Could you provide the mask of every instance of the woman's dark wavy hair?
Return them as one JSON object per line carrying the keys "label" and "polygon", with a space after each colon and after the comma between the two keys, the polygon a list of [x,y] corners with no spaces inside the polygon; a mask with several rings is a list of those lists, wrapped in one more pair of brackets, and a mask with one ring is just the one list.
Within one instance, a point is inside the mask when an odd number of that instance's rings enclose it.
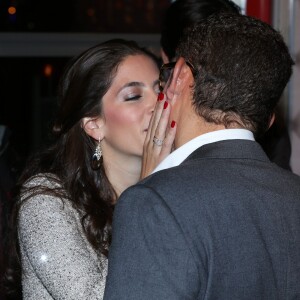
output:
{"label": "woman's dark wavy hair", "polygon": [[[86,134],[82,126],[82,119],[86,117],[99,117],[102,113],[101,100],[110,87],[119,65],[123,62],[126,57],[133,55],[147,55],[153,59],[153,55],[145,49],[139,47],[135,42],[118,39],[114,39],[95,46],[70,61],[66,68],[59,87],[59,105],[57,117],[53,127],[53,141],[47,149],[29,159],[27,165],[18,183],[19,197],[22,195],[22,203],[19,200],[13,215],[13,226],[14,236],[12,240],[17,241],[17,217],[21,204],[31,197],[42,193],[69,200],[77,210],[83,213],[82,224],[86,237],[97,253],[107,256],[111,238],[111,228],[113,208],[117,195],[107,177],[102,163],[98,169],[93,169],[91,161],[96,145],[94,140]],[[7,268],[5,283],[12,283],[7,285],[6,293],[9,295],[13,282],[20,282],[21,271],[18,245],[14,245],[15,253],[10,264],[12,268]],[[50,180],[58,183],[61,187],[50,188],[45,186],[26,187],[24,185],[29,179],[40,174]],[[13,300],[17,296],[11,296]],[[27,197],[23,200],[25,193]]]}

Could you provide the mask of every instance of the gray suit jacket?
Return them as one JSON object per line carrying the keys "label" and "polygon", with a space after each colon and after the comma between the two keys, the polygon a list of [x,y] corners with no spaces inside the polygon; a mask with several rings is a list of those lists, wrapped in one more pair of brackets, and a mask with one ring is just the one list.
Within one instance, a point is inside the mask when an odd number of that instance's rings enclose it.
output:
{"label": "gray suit jacket", "polygon": [[300,178],[270,162],[261,148],[256,142],[243,140],[230,140],[209,144],[199,148],[193,153],[180,166],[153,174],[140,183],[130,188],[121,196],[116,207],[113,226],[113,239],[109,257],[109,269],[104,299],[152,300],[201,299],[235,300],[300,299]]}

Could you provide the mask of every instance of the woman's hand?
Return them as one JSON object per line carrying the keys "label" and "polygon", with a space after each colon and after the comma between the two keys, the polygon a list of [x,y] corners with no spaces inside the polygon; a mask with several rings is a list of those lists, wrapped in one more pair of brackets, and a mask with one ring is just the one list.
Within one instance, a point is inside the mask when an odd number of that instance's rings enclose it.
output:
{"label": "woman's hand", "polygon": [[142,169],[140,179],[142,179],[149,175],[162,160],[171,153],[175,136],[176,130],[176,124],[173,120],[169,125],[169,119],[171,107],[167,101],[164,101],[165,97],[163,93],[158,94],[158,100],[153,113],[149,126],[143,149]]}

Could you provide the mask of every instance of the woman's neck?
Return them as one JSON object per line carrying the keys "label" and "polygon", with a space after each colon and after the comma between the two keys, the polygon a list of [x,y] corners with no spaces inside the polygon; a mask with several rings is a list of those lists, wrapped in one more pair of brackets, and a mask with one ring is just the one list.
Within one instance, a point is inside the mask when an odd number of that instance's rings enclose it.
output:
{"label": "woman's neck", "polygon": [[142,160],[141,157],[135,156],[126,157],[122,157],[115,155],[103,155],[103,162],[107,178],[109,180],[118,196],[119,197],[122,192],[126,189],[132,185],[136,184],[139,180],[140,177]]}

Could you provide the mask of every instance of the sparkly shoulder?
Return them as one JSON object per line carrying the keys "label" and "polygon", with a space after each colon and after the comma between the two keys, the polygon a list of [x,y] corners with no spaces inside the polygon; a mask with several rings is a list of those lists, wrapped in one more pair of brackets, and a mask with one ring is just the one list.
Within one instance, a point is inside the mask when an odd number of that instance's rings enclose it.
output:
{"label": "sparkly shoulder", "polygon": [[[83,232],[80,213],[74,209],[68,200],[41,193],[35,193],[31,196],[25,193],[22,198],[26,197],[21,206],[18,217],[18,232],[21,254],[23,275],[22,273],[23,299],[39,300],[44,299],[103,299],[104,290],[107,271],[107,259],[103,256],[98,256],[87,240]],[[51,182],[47,177],[39,176],[32,179],[26,183],[26,187],[42,185],[51,188],[57,185],[56,181]]]}

